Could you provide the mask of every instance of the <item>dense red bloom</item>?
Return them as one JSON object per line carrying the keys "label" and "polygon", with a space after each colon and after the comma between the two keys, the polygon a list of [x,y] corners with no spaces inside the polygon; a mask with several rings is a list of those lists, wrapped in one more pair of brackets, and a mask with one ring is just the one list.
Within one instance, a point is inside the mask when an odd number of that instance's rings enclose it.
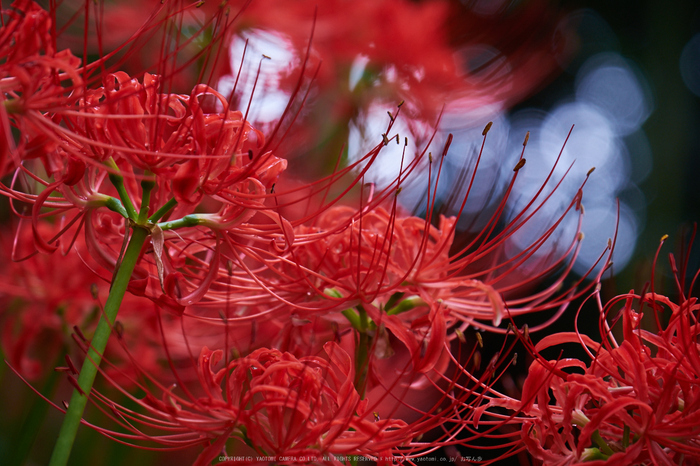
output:
{"label": "dense red bloom", "polygon": [[[541,248],[555,231],[562,218],[570,212],[582,216],[580,190],[558,219],[523,251],[509,257],[504,251],[507,241],[529,222],[551,194],[540,196],[541,190],[524,211],[519,214],[498,233],[491,235],[500,221],[509,190],[480,235],[462,249],[454,246],[457,219],[440,216],[436,226],[429,221],[402,213],[396,202],[396,192],[388,189],[377,194],[366,205],[356,208],[344,206],[323,207],[308,223],[301,224],[285,237],[287,249],[271,252],[259,247],[243,261],[228,251],[221,253],[242,271],[219,275],[217,301],[246,309],[239,316],[230,317],[231,322],[270,319],[294,323],[299,332],[306,322],[315,326],[319,319],[333,322],[341,331],[349,325],[359,331],[363,327],[362,320],[367,319],[368,329],[380,328],[388,331],[410,350],[416,371],[430,371],[440,358],[447,342],[470,326],[502,333],[507,331],[500,323],[504,318],[551,310],[556,316],[532,330],[544,327],[563,311],[576,295],[575,286],[563,289],[562,284],[575,258],[582,235],[573,232],[568,250],[535,273],[523,279],[519,274],[519,267]],[[529,288],[556,271],[561,272],[549,286],[528,296]],[[257,270],[252,283],[250,270]],[[278,198],[283,203],[285,198],[282,193]]]}
{"label": "dense red bloom", "polygon": [[[270,143],[284,122],[296,119],[296,101],[292,98],[274,130],[264,136],[248,122],[248,112],[237,111],[235,90],[226,96],[204,83],[191,86],[189,95],[171,92],[181,43],[163,42],[155,74],[114,71],[98,46],[99,62],[82,65],[70,53],[55,53],[49,17],[27,2],[17,2],[17,11],[27,10],[28,16],[13,15],[0,32],[17,43],[35,19],[40,37],[26,46],[27,60],[10,51],[2,64],[0,132],[20,131],[16,146],[9,141],[0,152],[16,169],[11,184],[0,188],[12,201],[13,209],[29,223],[38,252],[55,252],[66,232],[84,229],[86,262],[117,272],[131,231],[151,238],[130,256],[139,258],[127,290],[155,301],[162,347],[178,385],[169,387],[150,366],[157,358],[123,344],[138,376],[128,379],[148,394],[142,399],[127,393],[112,370],[101,370],[145,414],[139,414],[93,391],[93,400],[129,433],[98,430],[129,442],[152,441],[170,448],[205,446],[198,463],[209,464],[233,439],[267,455],[305,456],[316,461],[342,462],[339,455],[358,454],[374,458],[412,454],[459,441],[449,428],[435,443],[421,442],[420,436],[447,422],[460,424],[472,393],[461,386],[461,361],[450,354],[469,326],[505,333],[502,319],[552,309],[556,318],[576,295],[576,285],[561,286],[573,263],[581,236],[575,231],[567,251],[533,276],[522,279],[517,270],[545,244],[566,214],[582,215],[580,190],[550,227],[528,247],[512,256],[504,253],[506,243],[547,202],[546,181],[525,209],[502,227],[505,203],[524,159],[520,158],[503,200],[478,236],[465,247],[454,245],[458,218],[438,215],[432,173],[435,165],[428,149],[401,160],[401,172],[388,186],[365,197],[361,181],[384,146],[400,136],[390,133],[397,115],[392,113],[383,141],[356,163],[308,186],[308,194],[274,192],[276,181],[287,165]],[[297,73],[287,75],[295,99],[305,78],[317,71],[316,58],[334,57],[331,67],[321,68],[317,83],[322,92],[332,89],[354,59],[369,59],[363,85],[390,97],[407,96],[410,108],[430,120],[447,98],[466,97],[467,105],[500,104],[532,90],[534,80],[520,80],[522,69],[538,79],[552,69],[549,53],[522,56],[519,47],[501,63],[497,52],[481,76],[462,76],[454,47],[474,46],[469,38],[449,36],[443,28],[454,5],[443,2],[412,3],[405,0],[355,3],[349,10],[335,0],[321,6],[313,21],[309,2],[258,1],[246,8],[239,28],[270,27],[287,34],[298,48],[316,35]],[[426,220],[404,213],[396,201],[407,180],[428,158]],[[159,309],[175,310],[183,318],[180,335],[165,329]],[[523,291],[556,271],[562,272],[545,289],[525,297]],[[228,17],[221,29],[213,28],[210,46],[229,38]],[[195,381],[181,374],[180,363],[189,359],[198,374]],[[225,10],[217,3],[217,14],[201,22],[200,34]],[[352,189],[362,192],[357,207],[347,207]],[[166,11],[167,18],[184,20],[179,7]],[[476,22],[474,30],[480,41],[489,25]],[[352,179],[331,195],[345,174]],[[38,74],[38,85],[27,78],[32,70]],[[447,374],[449,365],[458,366],[454,378]],[[56,217],[52,229],[42,218]]]}
{"label": "dense red bloom", "polygon": [[[521,435],[523,444],[529,453],[546,464],[694,464],[700,456],[700,417],[699,328],[697,318],[700,305],[695,298],[685,294],[679,277],[679,300],[675,302],[653,291],[620,295],[602,307],[598,293],[594,295],[600,306],[601,343],[578,332],[557,333],[544,338],[533,349],[538,352],[566,343],[580,344],[590,357],[592,362],[564,358],[548,362],[539,355],[531,367],[523,388],[521,402],[500,398],[492,401],[493,406],[505,406],[519,413],[515,420],[522,423]],[[606,320],[619,303],[623,305],[614,321],[621,323],[622,341],[617,342]],[[645,308],[655,315],[658,332],[642,329],[642,315]]]}
{"label": "dense red bloom", "polygon": [[[151,199],[151,212],[155,212],[172,197],[180,203],[197,204],[206,196],[221,195],[220,200],[233,198],[233,192],[240,192],[251,204],[272,185],[287,163],[264,150],[265,138],[244,120],[242,113],[231,110],[226,98],[206,85],[195,85],[190,95],[170,94],[168,79],[146,73],[142,83],[122,72],[102,73],[102,86],[95,88],[82,78],[93,73],[94,64],[79,67],[80,63],[68,50],[56,53],[52,31],[56,26],[48,14],[34,3],[18,0],[9,11],[7,21],[0,30],[0,35],[7,38],[7,45],[0,49],[0,89],[3,103],[0,131],[8,135],[11,127],[18,128],[20,136],[15,148],[10,136],[2,149],[4,168],[13,163],[22,177],[35,178],[30,182],[21,181],[23,185],[44,184],[43,196],[25,195],[19,190],[5,188],[7,195],[35,204],[34,210],[65,204],[53,199],[44,206],[48,197],[58,190],[67,202],[81,209],[103,205],[114,192],[108,188],[99,193],[107,174],[126,177],[126,189],[133,199],[138,198],[138,181],[156,181],[158,190]],[[19,164],[34,159],[39,159],[41,169],[29,163]],[[227,215],[240,216],[239,208]],[[42,181],[41,168],[49,177]]]}
{"label": "dense red bloom", "polygon": [[7,11],[3,11],[3,15],[7,17],[8,27],[4,27],[0,32],[0,58],[4,64],[22,61],[29,57],[44,53],[50,56],[55,52],[54,45],[50,35],[51,21],[49,14],[37,4],[30,0],[16,0]]}
{"label": "dense red bloom", "polygon": [[[0,129],[3,136],[0,143],[0,174],[5,175],[20,159],[40,156],[49,139],[31,124],[33,118],[40,118],[42,111],[69,106],[75,101],[80,92],[83,81],[78,71],[81,62],[68,50],[57,51],[51,34],[52,22],[49,14],[35,3],[27,0],[16,0],[8,10],[1,12],[6,18],[0,32]],[[22,136],[16,149],[10,129],[14,125]],[[17,114],[22,114],[25,118],[17,120]]]}
{"label": "dense red bloom", "polygon": [[[190,96],[158,93],[159,79],[146,74],[143,85],[122,73],[105,76],[105,87],[87,91],[77,102],[75,109],[43,114],[32,120],[34,126],[42,125],[44,141],[39,160],[28,160],[17,169],[13,185],[2,188],[9,197],[31,204],[32,231],[39,249],[48,253],[56,249],[55,242],[61,231],[46,239],[38,230],[39,218],[51,214],[41,210],[52,207],[54,215],[66,217],[76,212],[67,222],[85,224],[91,251],[100,264],[111,270],[117,260],[119,250],[112,247],[123,237],[120,215],[135,221],[136,210],[153,213],[165,208],[159,215],[167,215],[169,221],[162,224],[162,230],[203,225],[213,230],[230,229],[247,222],[259,211],[267,210],[265,203],[269,189],[286,166],[287,162],[260,150],[265,144],[263,135],[244,121],[240,112],[206,113],[199,103],[202,98],[212,96],[225,106],[224,98],[205,85],[196,86]],[[147,205],[131,205],[131,199],[138,199],[145,183],[150,183]],[[157,261],[161,259],[163,243],[171,236],[156,236]],[[17,189],[15,185],[36,186],[41,193],[36,195]],[[212,209],[212,213],[186,217],[197,209]],[[50,178],[44,182],[36,173],[46,172]],[[56,125],[55,119],[62,120],[63,126]],[[28,152],[18,150],[23,159]],[[22,121],[23,115],[15,115],[18,121]],[[125,204],[113,197],[118,195]]]}
{"label": "dense red bloom", "polygon": [[[77,100],[75,112],[64,108],[42,116],[32,122],[53,143],[49,146],[45,145],[41,157],[49,174],[69,185],[79,182],[85,166],[112,161],[121,167],[127,163],[134,176],[140,173],[153,173],[162,188],[173,194],[178,202],[196,203],[205,195],[216,195],[249,178],[258,180],[263,189],[272,185],[287,163],[269,153],[259,154],[265,143],[262,133],[253,129],[243,118],[241,112],[227,111],[223,113],[205,112],[199,102],[207,97],[215,98],[221,106],[228,107],[225,98],[206,85],[197,85],[189,96],[159,93],[162,84],[157,76],[146,74],[143,84],[121,72],[104,76],[104,86],[87,92]],[[55,118],[60,118],[70,131],[56,125]]]}
{"label": "dense red bloom", "polygon": [[178,201],[194,202],[190,197],[196,193],[198,201],[205,194],[213,195],[239,181],[246,172],[255,168],[248,165],[253,157],[261,156],[274,159],[258,178],[265,187],[270,187],[287,162],[259,152],[265,143],[262,133],[253,129],[244,119],[240,111],[220,113],[204,112],[200,102],[207,97],[216,98],[220,106],[228,106],[224,97],[206,85],[197,85],[190,95],[158,94],[162,85],[158,76],[146,74],[142,84],[122,72],[104,76],[104,87],[88,92],[81,101],[86,113],[70,121],[80,128],[82,133],[91,137],[94,149],[88,155],[102,162],[112,157],[116,160],[123,159],[134,167],[154,173],[157,177],[172,178],[171,189]]}
{"label": "dense red bloom", "polygon": [[328,359],[312,356],[298,357],[273,349],[261,348],[248,355],[222,361],[224,353],[203,348],[198,359],[199,386],[196,391],[184,390],[184,395],[179,395],[176,389],[163,387],[162,401],[151,395],[136,401],[146,409],[148,415],[137,415],[125,408],[109,403],[119,417],[142,423],[149,427],[168,430],[169,434],[144,436],[134,424],[127,428],[136,436],[111,432],[115,436],[155,441],[171,447],[211,443],[201,454],[196,464],[207,464],[220,454],[230,439],[236,439],[252,446],[258,454],[269,456],[308,457],[310,462],[337,464],[336,455],[357,455],[379,456],[410,440],[412,435],[418,435],[399,419],[380,419],[367,409],[367,400],[362,400],[354,386],[354,368],[351,358],[336,344],[331,342],[323,345]]}

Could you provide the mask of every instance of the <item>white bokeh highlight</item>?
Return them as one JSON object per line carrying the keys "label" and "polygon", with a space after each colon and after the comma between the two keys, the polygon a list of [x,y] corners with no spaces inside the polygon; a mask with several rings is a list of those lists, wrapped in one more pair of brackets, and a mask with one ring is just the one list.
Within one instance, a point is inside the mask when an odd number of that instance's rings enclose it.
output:
{"label": "white bokeh highlight", "polygon": [[300,59],[294,52],[290,41],[279,33],[253,29],[235,37],[229,47],[229,61],[232,74],[224,76],[218,81],[217,90],[227,98],[231,97],[237,107],[244,111],[252,100],[248,120],[263,125],[277,121],[282,116],[290,98],[289,92],[283,90],[280,85],[282,77],[287,76],[299,67]]}

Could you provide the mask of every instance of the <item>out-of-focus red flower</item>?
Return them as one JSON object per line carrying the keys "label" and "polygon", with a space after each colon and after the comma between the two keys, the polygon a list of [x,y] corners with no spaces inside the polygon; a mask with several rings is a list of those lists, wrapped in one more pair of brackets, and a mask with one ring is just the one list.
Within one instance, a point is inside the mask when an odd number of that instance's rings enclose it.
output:
{"label": "out-of-focus red flower", "polygon": [[[412,138],[424,143],[426,130],[436,125],[444,109],[463,115],[464,125],[476,124],[468,114],[477,111],[482,115],[493,115],[506,109],[544,85],[571,53],[571,41],[566,27],[561,27],[560,14],[551,4],[537,0],[488,8],[473,3],[450,0],[410,1],[404,0],[349,2],[345,0],[288,2],[276,0],[262,0],[250,2],[228,2],[238,15],[227,38],[230,57],[221,56],[215,74],[220,92],[229,95],[242,106],[250,101],[253,83],[275,95],[265,113],[282,115],[286,95],[304,95],[304,109],[293,117],[296,124],[276,153],[288,159],[313,156],[318,162],[299,171],[293,164],[291,170],[303,178],[328,173],[336,156],[347,150],[348,138],[379,105],[392,106],[404,102],[404,119]],[[205,3],[202,8],[214,14],[219,5]],[[260,126],[270,121],[251,115],[251,121]],[[268,58],[259,67],[260,53]]]}
{"label": "out-of-focus red flower", "polygon": [[51,35],[52,22],[49,13],[31,0],[15,0],[7,10],[3,10],[3,14],[6,18],[8,26],[0,29],[0,61],[5,65],[24,61],[29,57],[37,55],[44,55],[53,56],[55,52],[55,45]]}
{"label": "out-of-focus red flower", "polygon": [[276,0],[253,1],[241,13],[240,27],[273,31],[289,38],[302,57],[313,32],[312,60],[323,63],[316,78],[320,88],[332,87],[337,95],[352,91],[349,79],[350,66],[358,60],[365,61],[363,69],[366,93],[378,88],[385,97],[406,101],[424,116],[433,115],[447,102],[463,99],[468,107],[503,104],[517,99],[541,85],[544,79],[556,69],[563,50],[557,48],[555,14],[540,2],[532,2],[514,7],[500,8],[490,13],[459,2],[445,1],[412,2],[405,0],[348,2],[344,0],[334,0],[320,4],[310,1],[287,2]]}
{"label": "out-of-focus red flower", "polygon": [[[0,104],[0,132],[3,136],[0,143],[0,174],[5,175],[24,158],[40,157],[45,146],[50,143],[50,139],[32,124],[33,119],[40,118],[44,111],[72,105],[82,89],[83,80],[78,71],[81,61],[68,50],[57,51],[51,32],[53,24],[49,14],[35,3],[27,0],[16,0],[8,10],[1,12],[7,18],[0,30]],[[14,125],[22,135],[16,145],[10,129]],[[15,119],[18,113],[27,117],[20,120]]]}
{"label": "out-of-focus red flower", "polygon": [[[43,376],[57,364],[65,364],[57,358],[73,346],[71,337],[74,327],[82,328],[82,334],[89,338],[97,323],[108,291],[107,281],[110,277],[100,277],[82,259],[88,255],[84,239],[78,236],[72,244],[65,243],[65,249],[51,255],[35,254],[30,238],[13,238],[7,233],[2,239],[0,270],[0,322],[3,351],[12,367],[29,380],[35,380]],[[118,321],[118,339],[113,340],[107,349],[113,368],[107,372],[128,384],[128,377],[136,375],[126,354],[138,354],[143,368],[154,374],[168,375],[159,370],[166,356],[162,349],[158,318],[150,301],[127,294]],[[70,351],[76,363],[83,356]],[[121,351],[120,343],[128,353]],[[42,223],[41,227],[50,228]]]}

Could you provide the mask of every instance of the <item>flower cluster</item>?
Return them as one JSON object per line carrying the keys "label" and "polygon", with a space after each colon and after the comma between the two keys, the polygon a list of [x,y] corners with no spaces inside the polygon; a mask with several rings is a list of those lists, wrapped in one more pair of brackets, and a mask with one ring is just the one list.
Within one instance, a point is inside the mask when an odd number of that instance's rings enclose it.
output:
{"label": "flower cluster", "polygon": [[[541,36],[526,36],[489,59],[478,71],[455,59],[457,54],[469,63],[479,41],[491,40],[496,16],[481,24],[473,12],[449,2],[361,2],[343,19],[341,2],[328,2],[315,11],[308,2],[161,3],[132,37],[104,52],[104,16],[87,2],[82,10],[86,24],[95,15],[97,45],[85,35],[82,53],[58,45],[71,42],[72,18],[57,31],[60,16],[26,0],[16,0],[4,14],[0,35],[0,169],[7,180],[0,187],[18,221],[11,257],[19,262],[0,269],[5,279],[0,296],[9,310],[2,311],[3,345],[16,371],[30,377],[42,370],[33,350],[38,335],[48,332],[62,344],[71,328],[83,356],[80,370],[70,359],[64,371],[75,388],[51,463],[65,465],[88,399],[120,427],[94,427],[101,433],[137,447],[175,449],[200,446],[196,464],[208,464],[223,453],[251,452],[274,458],[305,458],[304,462],[342,464],[353,454],[383,462],[402,461],[461,443],[477,413],[508,403],[497,397],[490,381],[500,363],[511,359],[505,346],[484,371],[466,367],[465,360],[478,359],[481,332],[470,341],[472,330],[511,334],[508,322],[539,313],[531,332],[546,327],[587,290],[582,279],[566,280],[580,248],[583,186],[531,243],[514,252],[510,241],[541,212],[552,195],[553,170],[520,212],[505,218],[506,203],[522,168],[528,136],[500,199],[478,234],[459,239],[458,220],[467,205],[491,123],[486,128],[458,215],[449,217],[440,209],[436,191],[452,136],[439,148],[433,132],[413,154],[394,126],[403,113],[432,125],[440,112],[434,101],[451,99],[463,105],[505,105],[532,89],[555,68],[551,48]],[[316,125],[313,114],[357,59],[367,67],[363,85],[383,100],[406,99],[389,111],[386,126],[377,129],[376,144],[362,156],[350,160],[339,153],[333,170],[313,181],[300,174],[317,159],[286,159],[278,154],[299,154]],[[290,99],[274,123],[260,126],[250,115],[255,85],[246,106],[236,85],[261,78],[263,57],[254,73],[234,69],[222,57],[242,33],[269,28],[288,38],[299,59],[277,77]],[[517,420],[528,423],[526,445],[534,449],[557,417],[547,411],[546,391],[519,406]],[[397,176],[381,187],[365,182],[366,173],[394,140],[403,151]],[[547,259],[537,271],[523,277],[522,267],[550,248],[560,224],[567,215],[580,220],[563,253]],[[401,193],[425,175],[425,217],[410,214],[401,203]],[[164,33],[156,64],[139,70],[140,59],[153,51],[133,49],[156,30]],[[472,40],[449,27],[456,17],[475,24]],[[598,371],[611,367],[623,345],[595,358]],[[663,408],[689,406],[686,392],[665,395]],[[187,66],[201,69],[196,83],[181,91]],[[370,103],[352,102],[340,124],[346,124]],[[529,25],[539,23],[531,14],[540,10],[536,3],[520,12]],[[54,280],[56,260],[76,273]],[[224,75],[237,83],[225,91],[213,84]],[[555,365],[532,366],[534,373],[559,374]],[[109,294],[97,292],[91,282],[109,283]],[[373,22],[364,30],[352,27],[366,16]],[[320,141],[344,138],[319,131]],[[109,387],[92,387],[98,373]],[[554,455],[548,436],[541,449]],[[525,393],[541,393],[528,382]],[[194,46],[193,58],[179,61]],[[591,413],[590,426],[603,422]],[[348,102],[343,90],[335,102]]]}
{"label": "flower cluster", "polygon": [[[599,289],[592,296],[599,306],[600,343],[580,331],[556,333],[542,339],[530,348],[536,359],[531,365],[519,400],[492,392],[488,394],[490,414],[502,420],[493,422],[514,423],[521,425],[519,443],[513,450],[525,449],[535,458],[545,464],[571,465],[576,464],[695,464],[700,454],[700,432],[697,427],[699,382],[697,367],[699,349],[697,316],[700,306],[692,293],[692,285],[686,290],[682,285],[684,278],[676,271],[678,301],[673,300],[650,289],[636,295],[634,291],[618,296],[602,306]],[[566,344],[578,344],[590,358],[590,362],[568,357],[567,349],[562,348],[556,360],[549,360],[541,355]],[[642,324],[645,314],[651,315],[656,331],[646,330]],[[497,406],[515,412],[510,417],[497,414]],[[673,269],[676,263],[671,255]]]}

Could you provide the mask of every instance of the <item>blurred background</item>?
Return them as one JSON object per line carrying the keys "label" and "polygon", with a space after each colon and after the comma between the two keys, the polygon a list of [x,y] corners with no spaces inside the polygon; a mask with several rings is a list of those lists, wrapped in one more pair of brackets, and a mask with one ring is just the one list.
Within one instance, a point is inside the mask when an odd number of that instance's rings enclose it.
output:
{"label": "blurred background", "polygon": [[[700,58],[698,46],[700,42],[700,7],[693,1],[656,2],[652,1],[589,2],[564,2],[567,7],[577,9],[573,14],[577,19],[581,47],[576,57],[556,80],[544,90],[520,105],[512,112],[517,122],[518,115],[545,110],[550,118],[556,114],[559,124],[566,126],[573,124],[584,128],[579,147],[571,148],[576,151],[586,147],[591,151],[582,157],[594,160],[605,152],[614,153],[600,168],[608,188],[592,193],[594,197],[605,192],[614,192],[621,205],[620,229],[621,241],[614,257],[617,292],[639,286],[649,275],[649,263],[663,234],[670,234],[671,244],[678,244],[683,226],[689,226],[700,218],[700,187],[696,179],[700,164]],[[697,270],[699,253],[695,250],[693,270]]]}

